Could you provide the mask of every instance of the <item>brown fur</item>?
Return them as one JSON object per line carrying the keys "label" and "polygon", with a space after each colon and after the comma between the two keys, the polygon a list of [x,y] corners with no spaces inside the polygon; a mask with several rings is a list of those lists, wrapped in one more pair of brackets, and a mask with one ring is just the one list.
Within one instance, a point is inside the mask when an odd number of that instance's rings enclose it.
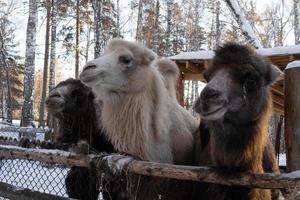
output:
{"label": "brown fur", "polygon": [[[202,127],[201,133],[198,137],[201,146],[196,148],[203,153],[199,155],[198,162],[202,164],[207,164],[205,156],[210,156],[212,165],[216,167],[226,174],[238,172],[244,172],[261,173],[265,172],[264,167],[274,172],[278,172],[278,166],[276,166],[275,156],[268,138],[268,123],[272,110],[272,100],[268,86],[279,74],[276,69],[265,61],[253,51],[246,47],[234,44],[228,44],[216,51],[212,64],[204,75],[209,82],[202,92],[200,97],[195,104],[195,108],[207,123],[206,129]],[[232,187],[209,185],[210,189],[204,192],[204,198],[215,199],[219,200],[224,199],[271,200],[271,191],[266,189],[251,189],[240,187]],[[205,147],[206,142],[210,144]],[[263,159],[266,161],[263,165]],[[208,192],[212,190],[215,192]]]}

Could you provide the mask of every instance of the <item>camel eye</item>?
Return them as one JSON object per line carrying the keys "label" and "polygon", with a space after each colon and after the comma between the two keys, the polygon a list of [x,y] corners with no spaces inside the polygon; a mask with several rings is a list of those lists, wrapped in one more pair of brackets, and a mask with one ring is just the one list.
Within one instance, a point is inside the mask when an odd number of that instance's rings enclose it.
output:
{"label": "camel eye", "polygon": [[249,79],[245,81],[243,85],[244,90],[248,91],[252,89],[256,86],[256,81],[252,79]]}
{"label": "camel eye", "polygon": [[132,61],[132,58],[128,55],[121,55],[119,58],[119,62],[126,65],[130,65]]}

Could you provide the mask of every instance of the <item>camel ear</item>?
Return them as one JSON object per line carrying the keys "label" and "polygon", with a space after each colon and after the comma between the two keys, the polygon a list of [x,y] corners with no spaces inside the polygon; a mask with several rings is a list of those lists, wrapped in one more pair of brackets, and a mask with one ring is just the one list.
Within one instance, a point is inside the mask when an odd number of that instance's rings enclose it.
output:
{"label": "camel ear", "polygon": [[270,70],[269,81],[271,83],[275,82],[277,78],[283,75],[283,72],[275,65],[271,64],[270,66]]}
{"label": "camel ear", "polygon": [[144,64],[148,65],[154,61],[157,57],[157,56],[153,51],[149,49],[145,49],[144,54]]}

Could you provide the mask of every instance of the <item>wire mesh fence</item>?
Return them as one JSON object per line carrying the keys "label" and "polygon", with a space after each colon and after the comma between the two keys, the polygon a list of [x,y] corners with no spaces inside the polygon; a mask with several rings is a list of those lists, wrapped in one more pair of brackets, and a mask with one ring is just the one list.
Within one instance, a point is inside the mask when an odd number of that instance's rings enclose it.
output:
{"label": "wire mesh fence", "polygon": [[0,159],[0,182],[7,183],[14,186],[22,188],[26,188],[31,190],[60,196],[67,197],[65,185],[65,179],[70,169],[63,166],[55,165],[50,165],[42,162],[36,161],[25,160],[17,159]]}

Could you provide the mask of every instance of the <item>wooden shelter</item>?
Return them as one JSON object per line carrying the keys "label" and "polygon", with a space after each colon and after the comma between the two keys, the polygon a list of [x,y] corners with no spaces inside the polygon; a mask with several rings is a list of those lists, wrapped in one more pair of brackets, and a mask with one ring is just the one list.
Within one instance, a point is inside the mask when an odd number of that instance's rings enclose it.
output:
{"label": "wooden shelter", "polygon": [[[180,69],[181,75],[177,90],[177,96],[181,104],[183,105],[183,80],[196,80],[205,82],[203,75],[203,71],[206,69],[214,55],[214,51],[200,51],[196,52],[183,52],[169,58],[176,62]],[[293,46],[287,47],[282,47],[266,48],[258,49],[257,52],[264,57],[268,57],[273,64],[279,67],[282,71],[286,68],[287,64],[295,60],[300,60],[300,45]],[[280,77],[277,82],[273,84],[272,89],[274,108],[275,113],[280,115],[284,115],[284,90],[283,85],[284,81],[284,77]]]}

